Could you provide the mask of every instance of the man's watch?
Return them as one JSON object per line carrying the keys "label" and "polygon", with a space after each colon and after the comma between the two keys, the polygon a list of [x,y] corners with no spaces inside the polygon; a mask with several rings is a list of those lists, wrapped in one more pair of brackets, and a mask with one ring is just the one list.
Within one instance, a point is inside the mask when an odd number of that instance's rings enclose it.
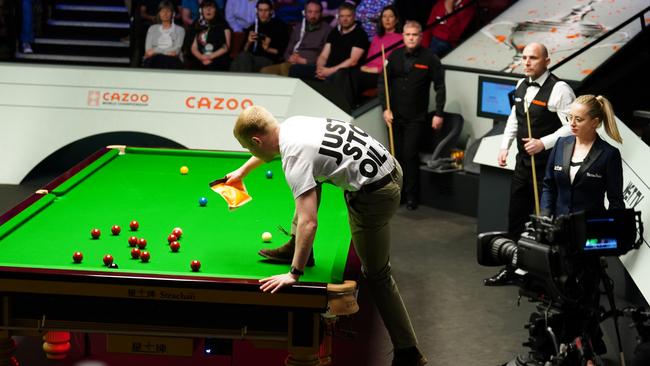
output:
{"label": "man's watch", "polygon": [[304,271],[300,270],[297,268],[293,266],[292,266],[290,270],[290,274],[300,276],[304,275]]}

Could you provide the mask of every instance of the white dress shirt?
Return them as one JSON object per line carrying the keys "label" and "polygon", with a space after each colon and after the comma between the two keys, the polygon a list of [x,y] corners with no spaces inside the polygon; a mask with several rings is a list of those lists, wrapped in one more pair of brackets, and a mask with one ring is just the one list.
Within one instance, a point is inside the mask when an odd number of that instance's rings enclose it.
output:
{"label": "white dress shirt", "polygon": [[[552,112],[556,112],[562,124],[554,133],[539,138],[545,146],[545,150],[551,149],[559,137],[567,136],[571,134],[571,129],[569,125],[569,117],[570,105],[575,99],[575,94],[569,85],[563,81],[558,81],[553,87],[548,100],[547,105],[548,110]],[[507,121],[502,140],[501,149],[509,149],[512,142],[516,137],[518,128],[515,106],[513,106]],[[529,106],[541,87],[534,86],[529,86],[526,91],[525,96],[525,103]],[[537,83],[541,86],[548,78],[550,73],[548,70],[538,78],[532,81]],[[517,89],[524,80],[520,79],[517,84]]]}

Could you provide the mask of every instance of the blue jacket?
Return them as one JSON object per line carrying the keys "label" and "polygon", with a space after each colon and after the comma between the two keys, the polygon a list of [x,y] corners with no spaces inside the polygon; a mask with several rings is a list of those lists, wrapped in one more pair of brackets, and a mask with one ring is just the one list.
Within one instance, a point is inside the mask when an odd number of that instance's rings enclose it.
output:
{"label": "blue jacket", "polygon": [[606,193],[610,209],[617,208],[625,208],[623,197],[622,159],[619,150],[606,142],[598,136],[592,146],[575,176],[573,183],[571,183],[569,174],[570,162],[575,143],[575,135],[559,138],[549,157],[543,182],[543,188],[541,200],[541,214],[546,216],[553,215],[557,216],[579,211],[604,210],[604,198]]}

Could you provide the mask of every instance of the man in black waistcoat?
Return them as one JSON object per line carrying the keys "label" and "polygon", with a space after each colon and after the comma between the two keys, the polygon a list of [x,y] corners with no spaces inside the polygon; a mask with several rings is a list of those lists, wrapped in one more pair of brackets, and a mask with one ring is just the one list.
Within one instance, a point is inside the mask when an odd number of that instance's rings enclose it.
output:
{"label": "man in black waistcoat", "polygon": [[[509,237],[517,241],[525,228],[525,224],[529,219],[530,214],[534,213],[534,194],[531,155],[535,155],[535,167],[538,189],[540,195],[547,161],[550,151],[559,137],[571,135],[568,116],[570,105],[576,97],[567,83],[560,80],[548,71],[550,60],[546,47],[539,43],[532,43],[523,48],[522,63],[526,77],[518,82],[515,92],[515,103],[506,124],[498,158],[499,166],[505,166],[509,148],[512,142],[516,138],[518,151],[515,168],[512,176],[508,226]],[[504,268],[496,275],[483,281],[486,286],[504,285],[511,282],[514,276],[512,268]],[[528,126],[524,103],[528,106],[530,118],[532,138],[528,138]]]}
{"label": "man in black waistcoat", "polygon": [[[387,125],[392,125],[394,134],[395,154],[404,171],[403,182],[403,197],[405,197],[408,211],[417,209],[419,196],[419,173],[420,167],[419,150],[424,137],[431,136],[431,130],[429,126],[435,130],[439,130],[443,123],[443,113],[446,97],[444,74],[439,58],[428,48],[421,47],[422,31],[421,25],[415,21],[407,21],[403,28],[403,35],[405,47],[395,50],[388,56],[386,68],[391,109],[387,109],[384,86],[384,74],[378,78],[378,96],[382,106],[384,119]],[[436,94],[436,111],[430,122],[427,119],[431,84],[433,83]]]}

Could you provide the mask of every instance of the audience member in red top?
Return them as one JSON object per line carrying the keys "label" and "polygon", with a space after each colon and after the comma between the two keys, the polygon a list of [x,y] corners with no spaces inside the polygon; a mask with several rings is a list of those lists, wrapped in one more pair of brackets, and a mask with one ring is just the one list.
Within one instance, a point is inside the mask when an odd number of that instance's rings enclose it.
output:
{"label": "audience member in red top", "polygon": [[[438,57],[441,58],[451,51],[457,44],[462,34],[474,16],[476,8],[475,6],[465,6],[472,0],[438,0],[431,12],[423,33],[422,46],[431,48]],[[462,7],[466,8],[456,13],[445,20],[431,27],[429,26],[437,20],[457,10]]]}

